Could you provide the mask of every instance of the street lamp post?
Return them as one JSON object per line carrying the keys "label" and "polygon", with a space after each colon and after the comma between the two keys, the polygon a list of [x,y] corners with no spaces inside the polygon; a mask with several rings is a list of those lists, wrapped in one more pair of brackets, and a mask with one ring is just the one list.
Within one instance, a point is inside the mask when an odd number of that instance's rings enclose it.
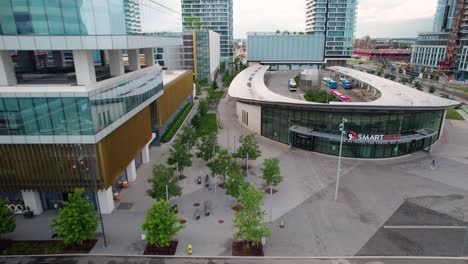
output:
{"label": "street lamp post", "polygon": [[347,121],[347,119],[343,118],[342,121],[343,122],[339,124],[340,136],[340,144],[339,153],[338,164],[337,173],[336,184],[335,197],[335,201],[337,201],[338,195],[339,185],[341,169],[342,148],[343,143],[343,139],[345,132],[345,124]]}

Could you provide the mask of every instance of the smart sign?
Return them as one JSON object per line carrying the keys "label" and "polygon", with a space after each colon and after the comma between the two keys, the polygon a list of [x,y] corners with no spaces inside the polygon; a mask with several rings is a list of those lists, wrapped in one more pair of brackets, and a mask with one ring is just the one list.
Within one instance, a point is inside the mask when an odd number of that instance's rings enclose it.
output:
{"label": "smart sign", "polygon": [[354,131],[348,131],[347,135],[347,139],[349,142],[362,143],[385,143],[389,141],[396,141],[401,139],[401,134],[359,134]]}

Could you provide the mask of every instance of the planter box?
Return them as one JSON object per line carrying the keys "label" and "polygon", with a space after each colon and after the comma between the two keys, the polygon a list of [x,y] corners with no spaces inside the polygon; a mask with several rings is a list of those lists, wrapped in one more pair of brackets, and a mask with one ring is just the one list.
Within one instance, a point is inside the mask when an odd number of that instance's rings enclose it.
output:
{"label": "planter box", "polygon": [[173,240],[169,246],[165,247],[157,247],[152,244],[149,243],[148,242],[144,251],[144,255],[175,255],[177,248],[178,242],[177,240]]}
{"label": "planter box", "polygon": [[232,255],[235,256],[264,256],[263,247],[263,246],[260,242],[257,246],[253,245],[249,245],[248,241],[240,240],[234,240],[232,243]]}

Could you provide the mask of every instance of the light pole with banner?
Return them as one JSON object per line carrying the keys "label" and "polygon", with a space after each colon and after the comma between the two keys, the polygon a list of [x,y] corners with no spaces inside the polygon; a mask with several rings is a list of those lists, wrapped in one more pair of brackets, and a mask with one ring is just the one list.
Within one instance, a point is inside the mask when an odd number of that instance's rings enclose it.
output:
{"label": "light pole with banner", "polygon": [[339,185],[341,169],[342,148],[343,143],[343,139],[345,132],[345,124],[347,121],[347,119],[343,117],[342,121],[339,125],[340,137],[340,144],[339,153],[338,164],[337,173],[336,184],[335,197],[335,201],[337,201],[338,195]]}

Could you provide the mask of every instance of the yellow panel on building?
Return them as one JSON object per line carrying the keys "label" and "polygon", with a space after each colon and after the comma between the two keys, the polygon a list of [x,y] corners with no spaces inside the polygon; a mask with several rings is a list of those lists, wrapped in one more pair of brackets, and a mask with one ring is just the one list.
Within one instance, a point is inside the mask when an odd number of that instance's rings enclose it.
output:
{"label": "yellow panel on building", "polygon": [[97,152],[100,170],[105,186],[109,187],[116,178],[125,170],[127,166],[149,142],[152,138],[151,121],[150,108],[148,106],[110,134],[97,144]]}
{"label": "yellow panel on building", "polygon": [[193,74],[190,69],[178,78],[166,85],[164,85],[164,93],[161,97],[157,99],[157,109],[159,124],[160,127],[163,127],[169,119],[177,110],[181,105],[193,92]]}

